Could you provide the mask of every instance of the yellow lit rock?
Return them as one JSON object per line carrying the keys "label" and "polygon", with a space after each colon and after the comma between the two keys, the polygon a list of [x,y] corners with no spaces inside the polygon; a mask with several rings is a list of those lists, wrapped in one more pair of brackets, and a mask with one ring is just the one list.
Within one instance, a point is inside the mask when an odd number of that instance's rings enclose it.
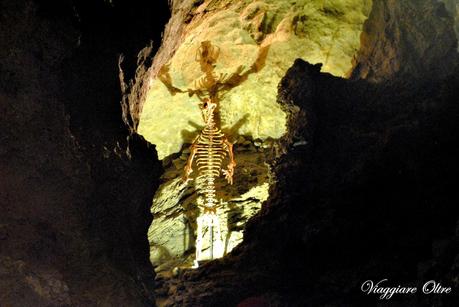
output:
{"label": "yellow lit rock", "polygon": [[188,94],[180,93],[171,96],[165,85],[158,80],[154,80],[146,98],[149,103],[145,105],[141,117],[138,128],[138,133],[142,135],[151,143],[156,144],[159,160],[173,153],[180,151],[183,140],[191,141],[192,137],[187,137],[186,135],[196,130],[195,125],[203,125],[199,108],[197,107],[198,99],[195,97],[188,97]]}
{"label": "yellow lit rock", "polygon": [[[296,58],[301,58],[312,63],[323,63],[322,70],[337,76],[345,76],[352,66],[352,59],[360,45],[360,35],[363,23],[369,14],[371,7],[371,0],[298,0],[228,1],[204,1],[197,11],[203,14],[200,18],[191,20],[184,38],[174,55],[151,82],[139,121],[138,133],[151,143],[155,144],[160,159],[180,151],[183,143],[189,143],[203,124],[197,104],[198,100],[195,96],[190,97],[189,90],[199,88],[198,79],[203,76],[199,63],[195,60],[196,51],[202,41],[210,41],[218,50],[218,59],[214,71],[223,83],[227,80],[238,80],[230,89],[222,93],[220,104],[223,129],[255,139],[280,138],[285,132],[286,116],[276,102],[277,84]],[[231,129],[238,126],[237,132]]]}
{"label": "yellow lit rock", "polygon": [[[179,158],[166,169],[162,178],[164,182],[159,188],[154,197],[151,209],[153,220],[148,232],[148,239],[150,243],[150,259],[153,265],[160,271],[165,267],[169,267],[171,263],[175,265],[186,264],[195,246],[196,222],[200,210],[196,205],[198,196],[193,183],[185,184],[181,179],[182,172],[185,161]],[[217,198],[223,200],[226,204],[217,210],[224,244],[222,253],[227,254],[242,241],[244,226],[248,219],[257,213],[269,195],[269,169],[263,162],[263,154],[257,151],[253,146],[241,145],[236,145],[238,152],[238,165],[235,170],[235,180],[233,185],[228,185],[222,181],[218,182]],[[210,258],[210,244],[207,233],[206,240],[203,240],[203,259]],[[217,237],[214,237],[214,248],[217,244]]]}

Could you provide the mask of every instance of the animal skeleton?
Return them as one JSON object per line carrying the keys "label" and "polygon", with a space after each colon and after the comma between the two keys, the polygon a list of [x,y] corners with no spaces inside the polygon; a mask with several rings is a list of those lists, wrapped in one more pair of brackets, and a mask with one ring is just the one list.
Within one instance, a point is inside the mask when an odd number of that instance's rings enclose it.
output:
{"label": "animal skeleton", "polygon": [[[198,217],[197,222],[196,257],[195,266],[197,266],[197,261],[201,259],[203,232],[203,228],[207,227],[211,233],[216,226],[217,238],[217,245],[223,244],[221,237],[220,224],[217,214],[217,208],[221,206],[222,202],[218,202],[216,196],[215,180],[219,177],[221,170],[229,184],[233,183],[234,168],[236,165],[232,148],[234,146],[228,140],[218,127],[214,119],[214,110],[218,107],[216,103],[206,100],[202,107],[202,113],[205,124],[204,128],[191,144],[191,152],[186,165],[184,179],[188,178],[192,171],[193,160],[196,159],[198,174],[196,178],[196,183],[204,197],[203,203],[199,204],[202,209],[202,215]],[[226,169],[222,170],[222,163],[228,152],[229,158],[229,162]],[[218,245],[216,249],[221,249]]]}
{"label": "animal skeleton", "polygon": [[[219,79],[213,71],[213,65],[218,57],[219,49],[211,45],[209,41],[202,42],[195,60],[200,61],[201,69],[206,73],[195,82],[195,86],[199,86],[194,92],[204,102],[200,105],[205,127],[195,139],[191,146],[191,152],[184,170],[184,179],[188,180],[189,176],[193,170],[192,166],[195,158],[198,174],[196,178],[196,185],[199,189],[200,193],[204,195],[204,200],[198,204],[202,209],[202,213],[197,219],[196,258],[194,263],[194,267],[198,267],[198,261],[202,259],[202,249],[203,231],[206,227],[209,231],[211,243],[211,260],[214,256],[213,251],[213,229],[215,226],[217,238],[216,242],[218,254],[217,257],[222,256],[223,250],[223,241],[221,237],[220,223],[217,213],[217,208],[223,205],[222,201],[218,202],[216,195],[215,179],[219,177],[222,172],[229,184],[233,183],[234,168],[236,165],[232,148],[233,146],[220,129],[215,117],[216,110],[218,109],[218,101]],[[222,170],[222,163],[228,153],[229,157],[229,162],[226,169]],[[210,98],[201,98],[206,95]]]}

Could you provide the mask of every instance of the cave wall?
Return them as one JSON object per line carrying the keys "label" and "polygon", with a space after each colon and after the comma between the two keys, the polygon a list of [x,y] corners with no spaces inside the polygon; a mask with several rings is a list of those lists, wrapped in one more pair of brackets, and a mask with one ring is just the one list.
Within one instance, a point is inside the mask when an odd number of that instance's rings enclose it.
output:
{"label": "cave wall", "polygon": [[177,272],[178,277],[157,279],[157,294],[165,306],[246,306],[254,303],[275,306],[362,306],[384,305],[377,297],[363,295],[359,287],[365,280],[387,278],[395,285],[414,285],[420,288],[425,281],[435,279],[453,288],[453,294],[446,296],[397,296],[388,303],[403,306],[452,306],[457,299],[457,276],[459,244],[457,227],[459,220],[457,187],[454,178],[459,166],[456,160],[458,132],[458,70],[453,19],[441,3],[434,1],[378,1],[373,7],[364,29],[351,81],[320,72],[321,67],[297,60],[280,83],[277,101],[287,115],[287,134],[278,141],[279,151],[287,153],[270,161],[275,182],[270,189],[270,196],[259,213],[250,220],[244,229],[244,241],[227,256],[192,271]]}
{"label": "cave wall", "polygon": [[[196,206],[199,196],[193,183],[184,183],[183,178],[183,170],[189,154],[189,149],[177,158],[164,163],[164,172],[160,180],[161,184],[156,192],[152,202],[151,209],[153,220],[148,232],[148,237],[150,244],[150,259],[155,268],[155,272],[167,275],[175,268],[188,268],[192,266],[195,256],[195,246],[197,226],[197,219],[200,210]],[[221,231],[224,246],[222,255],[226,254],[243,241],[243,230],[246,222],[259,211],[263,203],[269,196],[270,180],[271,172],[268,165],[264,163],[271,150],[254,146],[251,141],[239,137],[235,147],[235,158],[238,164],[234,174],[235,180],[231,186],[222,178],[216,180],[217,191],[216,195],[218,199],[223,201],[225,205],[217,209],[217,215],[220,221]],[[207,235],[203,240],[202,251],[203,258],[208,257],[210,260],[210,239]],[[213,239],[213,246],[217,246],[217,235]]]}
{"label": "cave wall", "polygon": [[[279,306],[346,306],[383,304],[377,297],[363,294],[359,288],[365,280],[389,278],[390,283],[421,287],[424,282],[433,279],[453,288],[451,295],[434,295],[394,296],[389,303],[407,306],[452,306],[457,299],[457,285],[459,242],[457,226],[459,213],[456,205],[459,198],[455,176],[459,168],[457,161],[458,121],[459,111],[457,106],[458,84],[457,72],[435,82],[396,82],[374,85],[366,81],[351,82],[320,73],[320,67],[297,60],[282,81],[278,99],[289,113],[289,125],[291,133],[284,140],[289,152],[273,163],[276,184],[271,190],[271,196],[259,212],[246,226],[243,243],[228,256],[193,271],[184,272],[175,279],[161,281],[168,299],[166,306],[229,306],[252,301]],[[301,140],[303,145],[292,146]]]}
{"label": "cave wall", "polygon": [[223,130],[231,135],[263,140],[280,138],[285,133],[285,115],[276,102],[277,85],[287,69],[298,57],[313,63],[324,62],[323,71],[344,77],[352,67],[352,60],[360,45],[359,38],[363,24],[371,9],[371,1],[364,0],[316,1],[226,1],[175,1],[172,7],[172,18],[165,33],[164,42],[154,60],[143,92],[144,96],[140,102],[133,100],[132,105],[142,105],[137,110],[138,124],[137,131],[149,142],[156,145],[160,159],[181,151],[183,143],[191,143],[197,127],[203,125],[198,105],[200,98],[192,93],[202,88],[205,75],[195,57],[203,41],[210,41],[216,58],[212,73],[224,87],[219,94],[219,112]]}
{"label": "cave wall", "polygon": [[[149,253],[146,235],[151,219],[148,208],[162,170],[156,159],[156,151],[140,137],[130,134],[122,120],[118,64],[119,54],[124,53],[123,70],[126,81],[134,76],[137,64],[137,53],[153,38],[158,41],[168,13],[167,3],[86,1],[1,1],[0,6],[0,98],[1,102],[0,187],[0,306],[65,306],[117,305],[142,306],[154,305],[152,294],[154,273],[148,260]],[[155,11],[163,13],[163,18],[151,18]]]}
{"label": "cave wall", "polygon": [[[89,167],[80,159],[81,152],[69,128],[69,121],[66,115],[58,76],[54,72],[73,49],[67,48],[77,37],[76,32],[64,23],[50,24],[36,16],[37,8],[33,2],[2,2],[1,39],[1,114],[2,143],[1,172],[1,222],[0,299],[2,305],[27,305],[70,304],[71,300],[69,277],[77,272],[73,266],[64,271],[64,261],[69,250],[84,249],[88,244],[83,234],[84,217],[79,209],[84,208],[92,187]],[[70,256],[74,263],[77,255]],[[57,31],[58,26],[66,32]],[[43,42],[42,37],[50,37]]]}
{"label": "cave wall", "polygon": [[[172,16],[167,26],[161,47],[149,67],[142,65],[136,88],[126,100],[126,109],[130,116],[131,126],[157,147],[160,159],[164,159],[165,175],[152,203],[152,214],[158,218],[150,226],[149,237],[153,264],[160,265],[167,259],[191,255],[197,211],[191,205],[197,198],[191,189],[179,183],[180,172],[188,155],[187,149],[202,125],[198,106],[199,98],[192,94],[196,87],[196,82],[203,74],[196,59],[196,53],[202,40],[210,40],[219,53],[213,72],[230,80],[230,88],[222,93],[220,101],[222,125],[238,149],[241,145],[237,140],[239,135],[245,136],[257,150],[265,148],[274,152],[283,151],[271,141],[285,134],[286,113],[275,99],[277,83],[295,58],[302,58],[312,63],[323,63],[321,70],[341,77],[349,75],[353,79],[365,79],[374,83],[396,78],[436,78],[450,74],[457,60],[454,17],[440,1],[376,1],[355,1],[297,2],[293,5],[288,2],[259,1],[254,3],[219,1],[172,1]],[[238,173],[235,179],[248,180]],[[236,156],[245,160],[243,151]],[[241,169],[251,171],[242,164]],[[225,201],[232,201],[224,195]],[[260,155],[262,161],[266,156]]]}
{"label": "cave wall", "polygon": [[[124,96],[124,111],[126,122],[149,142],[155,145],[165,170],[160,187],[154,197],[151,209],[155,219],[149,230],[152,263],[160,270],[189,262],[193,255],[198,210],[196,206],[197,194],[193,182],[187,186],[180,182],[181,172],[189,153],[189,145],[202,127],[203,123],[198,105],[202,99],[195,94],[202,84],[204,73],[196,55],[203,41],[210,41],[217,59],[212,71],[224,88],[218,93],[219,107],[218,114],[224,132],[235,145],[237,164],[234,185],[230,186],[220,183],[217,198],[229,203],[218,214],[222,222],[223,236],[227,238],[226,250],[229,251],[241,241],[243,226],[248,219],[257,212],[266,198],[271,184],[269,168],[264,162],[271,151],[275,151],[273,139],[279,139],[285,132],[286,115],[276,101],[277,84],[297,56],[315,63],[324,62],[323,70],[343,77],[352,67],[352,60],[359,47],[363,23],[370,11],[373,2],[364,0],[328,1],[269,1],[176,1],[172,3],[172,16],[167,26],[161,47],[149,67],[145,64],[140,64],[135,84],[130,85]],[[205,244],[204,253],[209,247]]]}
{"label": "cave wall", "polygon": [[[459,41],[459,1],[455,0],[445,0],[441,1],[445,4],[445,7],[454,19],[454,28],[456,35],[456,37]],[[459,45],[458,47],[458,53],[459,51]]]}
{"label": "cave wall", "polygon": [[457,40],[455,32],[455,13],[446,9],[444,3],[432,0],[426,1],[399,1],[385,0],[374,2],[370,15],[365,23],[361,37],[361,47],[356,56],[354,68],[352,74],[352,78],[361,78],[376,82],[396,78],[432,78],[449,75],[457,62]]}
{"label": "cave wall", "polygon": [[[245,241],[227,257],[206,265],[194,272],[178,272],[176,279],[156,280],[167,305],[194,306],[234,305],[245,300],[275,305],[335,305],[376,304],[373,297],[363,297],[358,289],[361,281],[379,276],[412,284],[434,278],[454,287],[452,296],[398,298],[393,302],[406,306],[433,305],[450,306],[457,300],[458,236],[457,187],[454,177],[457,172],[458,72],[452,51],[458,46],[452,29],[453,20],[437,2],[380,1],[372,8],[352,77],[366,80],[348,81],[318,72],[320,68],[298,60],[282,81],[277,100],[285,113],[289,133],[278,142],[279,151],[288,153],[270,162],[276,184],[270,187],[271,196],[261,210],[245,227]],[[173,55],[192,14],[181,6],[192,2],[172,1],[172,16],[160,52],[152,59],[158,45],[147,43],[152,36],[159,40],[161,26],[144,22],[158,19],[148,15],[160,9],[166,19],[168,10],[146,2],[85,2],[16,1],[0,2],[0,98],[0,139],[0,304],[9,306],[116,305],[153,306],[153,271],[148,261],[147,229],[151,221],[149,208],[162,171],[155,157],[155,149],[138,136],[129,134],[136,131],[148,77]],[[392,31],[401,38],[383,35]],[[120,52],[125,54],[123,61],[118,61]],[[443,44],[430,44],[434,38]],[[390,64],[384,60],[392,54]],[[123,93],[119,93],[119,76]],[[124,94],[121,108],[118,100]]]}

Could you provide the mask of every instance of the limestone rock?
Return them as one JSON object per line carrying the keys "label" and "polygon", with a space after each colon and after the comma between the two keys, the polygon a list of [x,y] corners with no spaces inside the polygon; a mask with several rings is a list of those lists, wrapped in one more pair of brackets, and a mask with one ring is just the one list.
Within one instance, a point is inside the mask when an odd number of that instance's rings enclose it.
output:
{"label": "limestone rock", "polygon": [[[174,5],[173,17],[167,28],[175,28],[186,7],[191,5],[191,18],[185,28],[181,27],[181,41],[174,40],[176,51],[172,53],[169,45],[159,51],[153,66],[137,131],[155,145],[160,159],[179,151],[184,143],[190,143],[202,124],[197,98],[192,91],[201,87],[204,74],[196,60],[197,51],[202,41],[210,41],[218,58],[213,71],[219,82],[228,86],[220,95],[220,114],[223,129],[231,133],[262,139],[279,139],[285,132],[286,116],[276,101],[277,85],[287,69],[296,58],[302,58],[312,63],[323,63],[323,70],[339,76],[345,76],[352,66],[352,59],[360,45],[359,34],[371,8],[371,0],[321,1],[317,0],[283,1],[266,0],[262,1],[221,1],[217,3],[210,1],[199,2],[197,7],[192,6],[192,2],[187,1]],[[172,33],[166,30],[165,44],[170,44]]]}
{"label": "limestone rock", "polygon": [[[193,183],[185,184],[181,178],[185,161],[178,159],[177,162],[182,164],[177,169],[173,164],[167,168],[162,178],[168,178],[159,188],[153,200],[151,212],[154,220],[149,230],[148,235],[151,251],[151,261],[154,266],[159,266],[171,261],[175,263],[180,259],[189,266],[194,257],[194,248],[196,233],[196,219],[200,212],[196,204],[199,196]],[[268,192],[270,185],[269,178],[269,168],[263,164],[264,157],[262,153],[254,152],[247,147],[242,151],[238,151],[234,184],[230,186],[221,181],[218,182],[217,197],[226,203],[217,213],[221,222],[222,236],[224,243],[224,254],[228,253],[243,240],[243,230],[246,222],[260,210],[262,204],[268,197]],[[204,240],[203,249],[204,258],[210,251],[210,240]],[[165,265],[164,268],[168,268],[172,265]],[[214,237],[214,245],[218,238]],[[191,253],[192,257],[188,258]]]}
{"label": "limestone rock", "polygon": [[374,2],[370,17],[365,23],[363,32],[361,37],[362,47],[356,56],[355,67],[352,74],[353,78],[361,78],[376,82],[387,80],[394,77],[408,78],[425,76],[430,78],[448,75],[454,68],[457,57],[457,40],[454,30],[454,19],[451,13],[448,13],[442,1],[424,1],[412,0],[402,1],[384,0]]}

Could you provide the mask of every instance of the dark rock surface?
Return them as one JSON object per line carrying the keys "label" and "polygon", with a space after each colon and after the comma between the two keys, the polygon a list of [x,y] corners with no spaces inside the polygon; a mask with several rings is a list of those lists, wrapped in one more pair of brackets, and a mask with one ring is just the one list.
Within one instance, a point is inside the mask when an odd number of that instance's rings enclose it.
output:
{"label": "dark rock surface", "polygon": [[404,1],[382,0],[373,2],[373,6],[369,17],[365,23],[361,38],[361,47],[355,59],[355,66],[351,74],[353,78],[361,78],[373,81],[379,81],[391,79],[396,77],[400,78],[429,75],[437,77],[444,77],[450,74],[457,60],[457,41],[455,31],[455,20],[452,12],[448,12],[444,5],[441,1],[427,0],[408,0]]}
{"label": "dark rock surface", "polygon": [[151,220],[148,208],[162,170],[155,159],[155,150],[139,137],[130,134],[123,124],[121,115],[117,57],[122,53],[126,54],[123,66],[127,79],[132,78],[136,65],[136,54],[152,38],[159,39],[164,22],[161,18],[151,18],[155,10],[163,12],[166,20],[168,13],[166,3],[154,4],[143,1],[125,1],[114,4],[104,1],[8,1],[0,2],[0,127],[1,131],[0,160],[0,306],[138,306],[153,305],[151,293],[154,274],[148,259],[148,244],[146,233]]}

